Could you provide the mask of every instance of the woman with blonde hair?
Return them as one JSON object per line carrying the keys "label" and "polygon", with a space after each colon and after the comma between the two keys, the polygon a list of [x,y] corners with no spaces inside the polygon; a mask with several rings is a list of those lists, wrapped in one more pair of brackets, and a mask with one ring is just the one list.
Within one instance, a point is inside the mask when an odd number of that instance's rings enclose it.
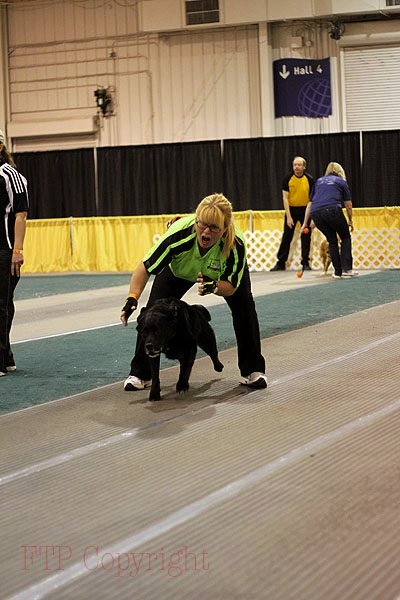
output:
{"label": "woman with blonde hair", "polygon": [[325,175],[327,175],[332,174],[342,178],[342,179],[346,181],[346,177],[345,172],[343,168],[339,163],[335,162],[330,162],[327,166],[325,173]]}
{"label": "woman with blonde hair", "polygon": [[[329,244],[329,249],[334,270],[333,278],[338,279],[345,277],[353,277],[359,274],[353,268],[352,245],[350,233],[353,229],[352,213],[353,209],[350,190],[346,180],[345,170],[338,162],[330,162],[327,166],[324,176],[318,178],[312,191],[306,212],[302,228],[306,227],[310,216],[314,224],[325,236]],[[345,207],[348,219],[342,214]],[[338,237],[341,242],[339,250]]]}
{"label": "woman with blonde hair", "polygon": [[[139,299],[151,275],[155,275],[147,305],[151,306],[157,299],[171,297],[179,299],[197,282],[199,296],[213,293],[223,297],[231,310],[238,351],[238,364],[241,375],[240,384],[261,389],[267,387],[267,379],[265,375],[265,360],[261,352],[259,324],[252,292],[246,256],[246,244],[242,233],[234,225],[232,206],[228,199],[221,193],[216,193],[204,198],[199,204],[194,214],[173,220],[166,232],[139,263],[131,276],[129,294],[121,313],[121,322],[126,325],[131,314],[137,307]],[[124,390],[131,391],[143,389],[151,383],[150,365],[141,340],[138,335],[135,354],[131,362],[130,373],[124,384]]]}

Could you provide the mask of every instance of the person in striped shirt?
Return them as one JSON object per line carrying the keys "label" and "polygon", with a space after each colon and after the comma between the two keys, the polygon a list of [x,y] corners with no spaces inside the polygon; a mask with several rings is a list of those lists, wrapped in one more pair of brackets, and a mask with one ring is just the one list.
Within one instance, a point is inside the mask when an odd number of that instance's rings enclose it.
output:
{"label": "person in striped shirt", "polygon": [[16,367],[13,354],[10,345],[10,332],[15,312],[14,299],[14,292],[20,278],[21,268],[24,262],[23,253],[23,247],[29,203],[26,179],[16,169],[11,153],[6,149],[4,133],[0,130],[0,265],[0,377],[6,375],[10,371],[15,371]]}

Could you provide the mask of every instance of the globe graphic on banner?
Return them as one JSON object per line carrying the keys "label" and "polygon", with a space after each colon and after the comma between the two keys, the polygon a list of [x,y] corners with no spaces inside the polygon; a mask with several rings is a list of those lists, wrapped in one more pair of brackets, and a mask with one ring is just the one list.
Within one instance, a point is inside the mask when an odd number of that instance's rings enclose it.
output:
{"label": "globe graphic on banner", "polygon": [[309,117],[325,117],[332,114],[331,98],[330,81],[323,78],[319,78],[311,81],[302,87],[298,95],[298,108],[301,115]]}

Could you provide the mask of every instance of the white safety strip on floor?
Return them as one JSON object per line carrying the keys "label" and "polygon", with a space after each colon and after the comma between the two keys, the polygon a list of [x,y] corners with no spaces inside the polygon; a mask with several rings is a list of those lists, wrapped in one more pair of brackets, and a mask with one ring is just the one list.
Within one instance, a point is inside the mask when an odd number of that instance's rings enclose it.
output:
{"label": "white safety strip on floor", "polygon": [[[33,342],[41,340],[54,338],[81,333],[118,326],[123,326],[121,322],[117,322],[106,325],[94,326],[89,328],[85,328],[81,329],[64,332],[42,336],[40,337],[30,338],[13,342],[13,346],[14,345],[30,342]],[[131,319],[130,323],[136,322],[136,319]]]}
{"label": "white safety strip on floor", "polygon": [[120,434],[77,448],[43,461],[36,463],[12,473],[10,473],[0,478],[0,486],[9,483],[13,482],[24,477],[29,476],[70,461],[78,457],[82,457],[100,449],[111,446],[127,439],[132,439],[139,431],[139,429],[131,429]]}
{"label": "white safety strip on floor", "polygon": [[319,370],[324,368],[324,367],[339,363],[350,358],[356,357],[363,354],[384,344],[388,344],[400,337],[400,333],[396,333],[374,341],[364,346],[345,355],[339,356],[306,368],[302,370],[283,376],[275,380],[268,384],[268,387],[282,384]]}

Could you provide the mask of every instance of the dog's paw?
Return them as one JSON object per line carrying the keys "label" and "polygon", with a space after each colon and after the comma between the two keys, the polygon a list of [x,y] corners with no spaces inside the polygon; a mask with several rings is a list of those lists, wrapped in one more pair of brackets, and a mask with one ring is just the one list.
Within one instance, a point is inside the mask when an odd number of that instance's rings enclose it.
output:
{"label": "dog's paw", "polygon": [[155,401],[159,401],[161,399],[161,395],[159,394],[150,394],[149,397],[149,401],[153,402]]}
{"label": "dog's paw", "polygon": [[159,387],[154,388],[156,389],[151,389],[149,395],[149,400],[152,401],[159,401],[161,398],[161,391]]}
{"label": "dog's paw", "polygon": [[176,385],[176,392],[181,393],[187,392],[189,389],[189,383],[187,382],[182,382],[178,381]]}
{"label": "dog's paw", "polygon": [[220,372],[224,369],[224,365],[218,360],[214,361],[214,370],[218,372]]}

